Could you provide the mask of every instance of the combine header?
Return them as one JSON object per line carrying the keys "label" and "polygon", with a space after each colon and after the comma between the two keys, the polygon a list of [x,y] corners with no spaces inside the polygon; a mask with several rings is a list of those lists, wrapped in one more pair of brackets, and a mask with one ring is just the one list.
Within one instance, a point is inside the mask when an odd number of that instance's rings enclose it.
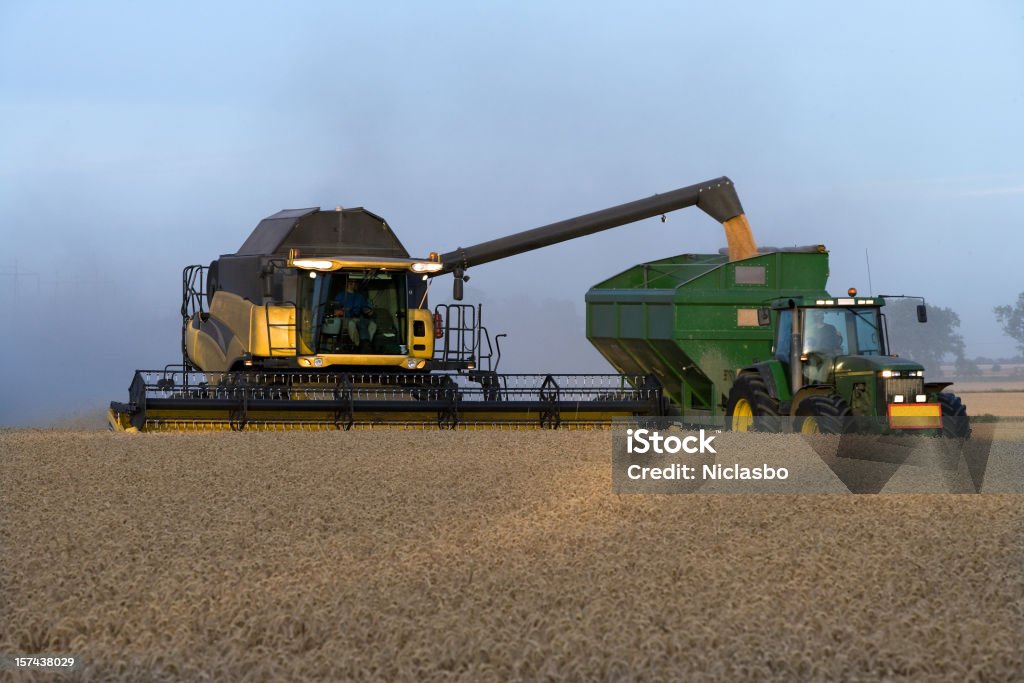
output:
{"label": "combine header", "polygon": [[[112,402],[108,420],[115,430],[194,429],[344,429],[373,426],[550,428],[603,426],[620,417],[679,415],[689,423],[724,424],[735,430],[865,431],[970,436],[964,404],[940,382],[925,382],[923,366],[891,354],[883,314],[884,298],[857,294],[835,297],[827,293],[828,253],[824,246],[758,250],[731,180],[724,177],[442,254],[412,259],[385,221],[364,209],[282,211],[262,221],[236,253],[222,256],[207,266],[188,266],[183,275],[182,365],[158,371],[137,371],[126,403]],[[683,254],[635,266],[593,287],[587,294],[587,337],[620,374],[600,375],[500,375],[500,334],[493,338],[481,322],[482,308],[458,303],[429,309],[427,297],[431,277],[452,273],[455,301],[461,301],[468,268],[695,205],[724,225],[728,248],[719,254]],[[917,318],[927,320],[923,302]]]}
{"label": "combine header", "polygon": [[540,428],[588,428],[609,424],[614,417],[663,414],[666,408],[661,387],[648,378],[611,375],[520,375],[435,373],[429,375],[278,372],[208,373],[170,369],[137,372],[130,389],[130,404],[111,406],[120,421],[118,428],[151,431],[226,430],[350,429],[354,427],[455,428],[485,427],[503,429]]}

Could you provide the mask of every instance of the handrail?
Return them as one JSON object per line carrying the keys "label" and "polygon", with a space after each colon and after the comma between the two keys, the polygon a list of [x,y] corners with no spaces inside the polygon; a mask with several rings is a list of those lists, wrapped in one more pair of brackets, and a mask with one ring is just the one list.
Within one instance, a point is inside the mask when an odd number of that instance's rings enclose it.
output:
{"label": "handrail", "polygon": [[203,319],[207,313],[204,304],[206,296],[206,287],[208,266],[190,265],[184,268],[182,272],[182,303],[181,308],[182,322],[181,345],[183,365],[187,370],[194,367],[188,358],[186,340],[187,330],[190,320],[198,314]]}

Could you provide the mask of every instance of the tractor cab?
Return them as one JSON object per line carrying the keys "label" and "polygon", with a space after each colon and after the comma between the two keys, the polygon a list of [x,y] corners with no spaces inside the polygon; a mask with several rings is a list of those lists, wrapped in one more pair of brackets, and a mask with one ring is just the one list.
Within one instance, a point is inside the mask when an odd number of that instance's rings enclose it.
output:
{"label": "tractor cab", "polygon": [[[772,362],[779,366],[779,377],[788,380],[788,388],[774,397],[778,402],[777,411],[794,416],[805,431],[822,428],[832,431],[843,430],[845,417],[867,420],[860,426],[867,430],[937,429],[951,436],[966,436],[969,431],[959,399],[942,391],[949,383],[925,383],[923,365],[890,355],[881,307],[886,304],[882,297],[857,298],[855,290],[850,290],[851,296],[840,298],[793,298],[776,300],[771,305],[778,315]],[[927,321],[923,304],[918,313],[919,322]]]}
{"label": "tractor cab", "polygon": [[884,301],[879,298],[841,298],[837,299],[818,299],[789,307],[790,300],[775,303],[778,310],[778,324],[772,355],[786,367],[790,377],[795,381],[794,366],[799,369],[799,386],[834,383],[837,370],[841,372],[851,366],[887,366],[889,361],[881,311]]}

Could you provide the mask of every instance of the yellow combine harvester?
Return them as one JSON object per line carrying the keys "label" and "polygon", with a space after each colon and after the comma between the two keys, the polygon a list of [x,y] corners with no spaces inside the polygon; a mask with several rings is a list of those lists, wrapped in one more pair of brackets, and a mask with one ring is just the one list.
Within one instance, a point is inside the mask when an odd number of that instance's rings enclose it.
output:
{"label": "yellow combine harvester", "polygon": [[695,205],[725,225],[732,260],[754,256],[757,250],[732,183],[724,177],[443,254],[412,258],[384,219],[362,208],[323,210],[317,208],[282,211],[261,221],[237,252],[216,258],[209,266],[190,265],[183,272],[182,364],[155,371],[136,371],[126,403],[112,402],[108,421],[115,430],[204,429],[303,429],[400,426],[586,427],[607,424],[615,417],[665,414],[667,407],[660,382],[652,375],[499,375],[500,335],[493,339],[481,322],[482,308],[461,303],[430,308],[427,295],[431,277],[453,273],[455,300],[461,301],[466,268]]}

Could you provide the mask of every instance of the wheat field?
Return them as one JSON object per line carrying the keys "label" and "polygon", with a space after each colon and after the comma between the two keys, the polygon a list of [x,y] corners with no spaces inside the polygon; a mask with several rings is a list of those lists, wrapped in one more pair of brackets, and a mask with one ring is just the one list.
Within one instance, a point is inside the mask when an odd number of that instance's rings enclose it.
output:
{"label": "wheat field", "polygon": [[951,495],[612,495],[609,432],[364,432],[307,434],[121,435],[87,431],[0,430],[3,514],[0,518],[0,654],[73,653],[82,663],[67,679],[104,681],[339,680],[479,681],[494,680],[1010,680],[1024,669],[1024,508],[1018,495]]}
{"label": "wheat field", "polygon": [[995,392],[983,391],[974,391],[964,392],[960,394],[970,416],[979,416],[987,414],[1003,417],[1024,417],[1024,391],[1013,390]]}

